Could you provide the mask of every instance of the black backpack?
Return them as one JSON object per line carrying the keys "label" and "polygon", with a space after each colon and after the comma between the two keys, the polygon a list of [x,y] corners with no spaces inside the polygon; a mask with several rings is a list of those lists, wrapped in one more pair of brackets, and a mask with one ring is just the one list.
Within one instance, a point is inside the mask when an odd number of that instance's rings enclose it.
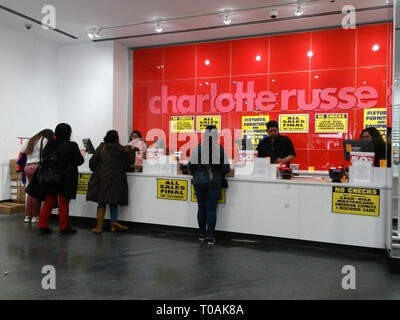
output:
{"label": "black backpack", "polygon": [[53,184],[57,184],[61,182],[63,177],[63,168],[62,163],[59,158],[55,153],[48,155],[47,157],[43,159],[40,165],[39,182],[42,183],[47,184],[49,183]]}

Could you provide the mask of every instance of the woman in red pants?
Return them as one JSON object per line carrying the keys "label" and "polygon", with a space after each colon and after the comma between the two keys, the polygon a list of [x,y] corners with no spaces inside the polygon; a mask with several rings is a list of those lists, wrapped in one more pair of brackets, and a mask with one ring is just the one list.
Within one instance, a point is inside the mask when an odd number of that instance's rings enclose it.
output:
{"label": "woman in red pants", "polygon": [[84,161],[77,143],[70,141],[72,130],[70,126],[64,122],[56,126],[54,139],[48,143],[43,151],[43,160],[53,155],[57,159],[58,167],[62,174],[61,181],[57,183],[51,182],[41,184],[42,193],[45,201],[41,209],[38,226],[39,230],[39,235],[44,235],[48,234],[52,231],[49,227],[49,221],[52,210],[58,201],[59,208],[58,209],[59,219],[60,235],[75,234],[76,230],[69,227],[68,221],[69,213],[69,201],[76,198],[78,179],[78,166],[82,165]]}

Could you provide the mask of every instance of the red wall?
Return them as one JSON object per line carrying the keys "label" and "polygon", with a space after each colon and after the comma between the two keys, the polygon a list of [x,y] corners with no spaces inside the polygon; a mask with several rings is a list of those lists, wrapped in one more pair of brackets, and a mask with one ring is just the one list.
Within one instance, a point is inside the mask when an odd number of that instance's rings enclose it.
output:
{"label": "red wall", "polygon": [[[221,115],[222,128],[241,129],[241,120],[243,115],[269,114],[271,120],[279,120],[279,114],[309,114],[309,133],[281,133],[292,139],[297,155],[293,163],[300,163],[300,169],[306,169],[310,166],[314,166],[316,170],[324,170],[344,162],[341,139],[357,139],[363,127],[363,118],[364,110],[358,105],[346,110],[336,107],[327,111],[320,107],[313,110],[299,110],[298,100],[292,97],[289,101],[288,110],[282,110],[281,97],[281,90],[305,89],[306,100],[309,104],[313,89],[336,88],[369,86],[375,88],[378,94],[374,108],[387,108],[388,118],[387,126],[391,126],[391,111],[390,92],[392,84],[392,23],[357,27],[355,30],[334,29],[281,35],[185,45],[133,50],[133,129],[139,130],[145,136],[151,128],[162,128],[169,136],[169,121],[173,115]],[[265,90],[271,91],[276,94],[277,100],[276,107],[269,111],[250,111],[210,112],[210,101],[205,101],[203,112],[182,114],[173,112],[172,104],[168,104],[167,113],[152,113],[149,106],[153,97],[162,97],[162,86],[168,86],[168,96],[196,95],[209,94],[211,83],[217,83],[219,93],[235,93],[237,81],[243,81],[245,90],[247,81],[254,81],[254,89],[256,93]],[[315,134],[314,117],[315,113],[348,113],[348,132],[344,134]],[[380,46],[378,52],[371,49],[376,43]],[[154,105],[161,111],[161,102],[157,101]],[[312,57],[306,56],[309,51],[314,52]],[[262,60],[256,61],[255,56],[260,56]],[[206,65],[204,60],[209,60],[210,64]],[[180,141],[178,147],[185,143]]]}

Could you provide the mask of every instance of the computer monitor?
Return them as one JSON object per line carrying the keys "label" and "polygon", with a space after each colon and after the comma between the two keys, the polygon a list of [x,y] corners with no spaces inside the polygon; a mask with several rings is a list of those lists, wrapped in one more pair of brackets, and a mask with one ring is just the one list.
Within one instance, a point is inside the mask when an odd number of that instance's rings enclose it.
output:
{"label": "computer monitor", "polygon": [[350,152],[374,152],[375,150],[373,142],[369,140],[365,139],[359,139],[357,140],[342,140],[345,159],[347,161],[351,160],[350,159]]}
{"label": "computer monitor", "polygon": [[87,153],[89,154],[93,154],[95,153],[95,149],[92,144],[90,139],[88,138],[84,139],[82,139],[82,141]]}

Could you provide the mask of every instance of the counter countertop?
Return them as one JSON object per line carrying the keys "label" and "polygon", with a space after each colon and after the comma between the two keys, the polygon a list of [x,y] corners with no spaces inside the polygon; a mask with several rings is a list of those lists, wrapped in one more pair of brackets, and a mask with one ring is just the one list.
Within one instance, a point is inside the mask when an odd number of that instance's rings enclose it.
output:
{"label": "counter countertop", "polygon": [[[350,187],[367,188],[376,188],[391,189],[391,182],[377,186],[374,186],[370,184],[366,185],[350,183],[349,182],[343,183],[332,183],[329,178],[325,176],[319,177],[314,175],[307,177],[302,175],[299,177],[295,177],[291,179],[282,179],[270,180],[263,178],[265,177],[251,175],[247,176],[241,176],[227,177],[228,183],[243,182],[268,183],[288,184],[303,185],[330,186]],[[193,177],[190,175],[166,175],[148,174],[128,172],[126,176],[134,176],[146,178],[178,179],[190,179]],[[82,171],[81,174],[91,174],[91,171]]]}

